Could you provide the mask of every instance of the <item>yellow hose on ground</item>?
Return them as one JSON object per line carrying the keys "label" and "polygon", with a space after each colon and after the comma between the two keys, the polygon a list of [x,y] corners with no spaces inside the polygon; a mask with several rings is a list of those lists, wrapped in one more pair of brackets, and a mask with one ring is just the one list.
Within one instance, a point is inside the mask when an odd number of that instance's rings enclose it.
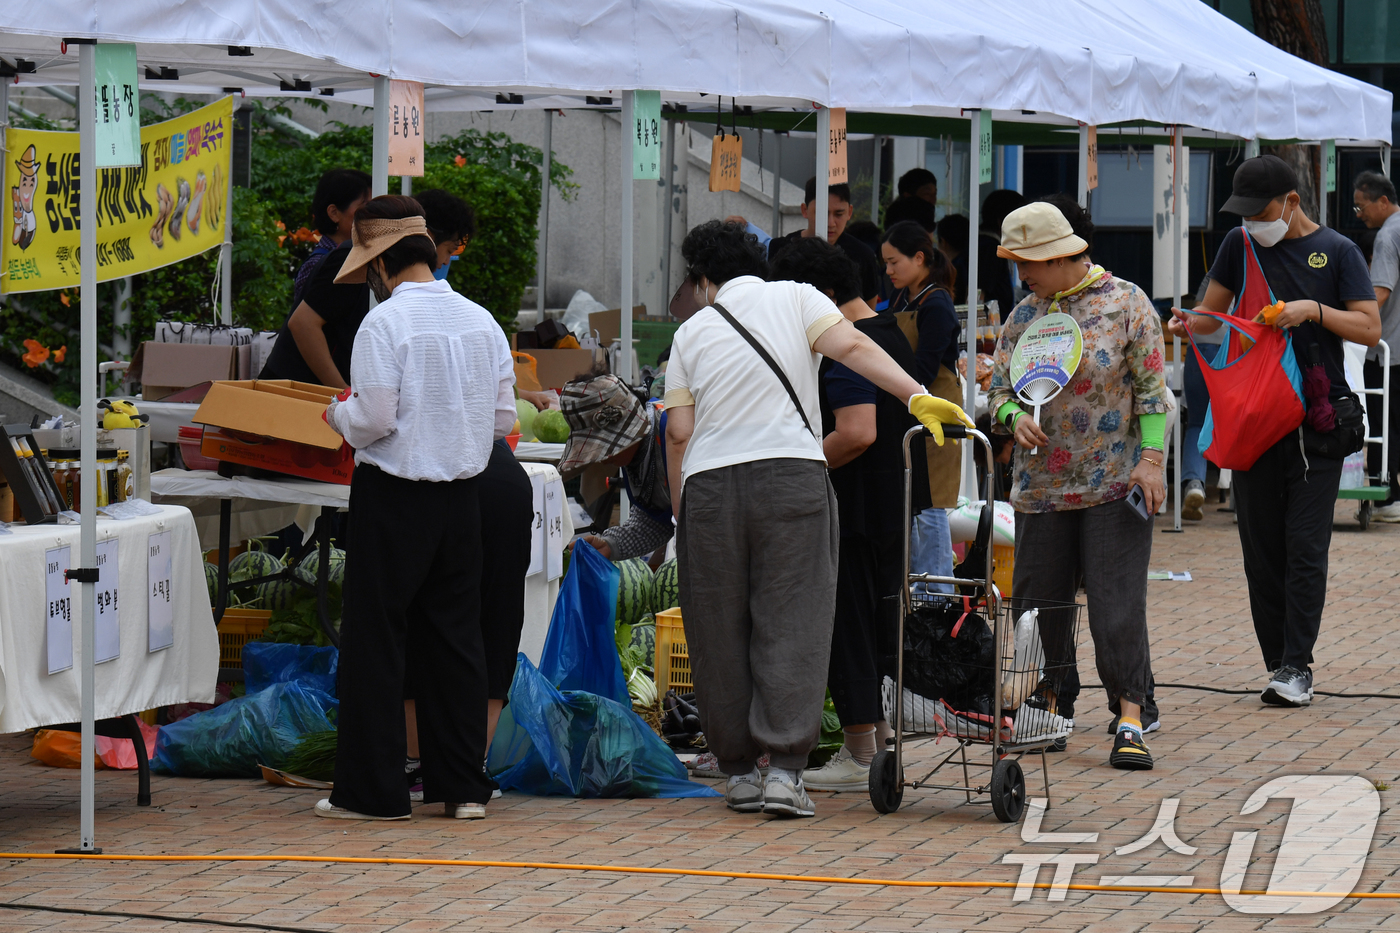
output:
{"label": "yellow hose on ground", "polygon": [[[354,857],[275,855],[165,855],[52,853],[0,853],[0,860],[51,860],[181,862],[309,862],[335,864],[368,864],[506,868],[710,877],[829,884],[940,888],[1016,888],[1019,883],[1010,881],[918,880],[835,877],[694,869],[508,861],[380,857]],[[1114,886],[1069,883],[1067,890],[1097,892],[1202,894],[1221,895],[1220,888],[1148,886]],[[1398,899],[1400,892],[1350,892],[1344,895],[1334,892],[1240,891],[1242,895],[1267,895],[1277,897],[1344,897],[1356,899]],[[1050,882],[1037,882],[1029,886],[1039,889],[1057,887]]]}

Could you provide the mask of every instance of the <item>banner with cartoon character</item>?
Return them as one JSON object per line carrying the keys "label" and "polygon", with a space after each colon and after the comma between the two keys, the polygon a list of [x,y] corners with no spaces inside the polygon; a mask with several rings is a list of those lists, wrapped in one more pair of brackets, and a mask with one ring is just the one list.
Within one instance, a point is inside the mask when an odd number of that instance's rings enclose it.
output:
{"label": "banner with cartoon character", "polygon": [[[140,166],[133,168],[99,169],[96,204],[98,281],[104,281],[144,272],[194,256],[222,244],[231,159],[232,99],[226,98],[182,116],[140,129]],[[9,128],[3,178],[10,200],[0,244],[0,292],[28,292],[80,286],[79,133]]]}

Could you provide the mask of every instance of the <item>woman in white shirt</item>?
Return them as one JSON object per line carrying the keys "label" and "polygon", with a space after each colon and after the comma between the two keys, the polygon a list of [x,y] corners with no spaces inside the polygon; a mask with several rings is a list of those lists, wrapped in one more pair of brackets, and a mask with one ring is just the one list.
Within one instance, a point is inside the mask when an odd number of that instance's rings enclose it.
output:
{"label": "woman in white shirt", "polygon": [[416,200],[384,195],[361,207],[354,221],[353,248],[336,281],[365,280],[381,303],[366,316],[355,339],[350,385],[327,410],[326,419],[356,450],[349,506],[355,541],[347,556],[338,680],[340,705],[335,789],[314,808],[317,816],[347,819],[409,819],[410,803],[404,772],[405,727],[402,704],[406,649],[411,637],[418,649],[416,695],[424,801],[444,803],[447,817],[482,818],[492,789],[483,769],[486,734],[487,684],[480,619],[481,561],[480,520],[476,478],[488,464],[494,439],[505,434],[515,420],[510,354],[503,333],[487,311],[433,278],[437,251]]}
{"label": "woman in white shirt", "polygon": [[[722,772],[729,776],[725,803],[735,811],[794,816],[815,815],[800,774],[818,739],[828,668],[834,611],[839,529],[821,441],[810,426],[821,424],[817,380],[822,355],[835,359],[906,403],[942,444],[942,423],[972,423],[956,405],[931,396],[869,338],[857,331],[826,296],[812,286],[788,281],[765,282],[764,250],[742,225],[712,221],[690,231],[681,249],[700,310],[676,332],[667,373],[667,462],[678,525],[677,544],[682,608],[702,727]],[[771,762],[767,778],[761,778],[756,761],[766,752]]]}

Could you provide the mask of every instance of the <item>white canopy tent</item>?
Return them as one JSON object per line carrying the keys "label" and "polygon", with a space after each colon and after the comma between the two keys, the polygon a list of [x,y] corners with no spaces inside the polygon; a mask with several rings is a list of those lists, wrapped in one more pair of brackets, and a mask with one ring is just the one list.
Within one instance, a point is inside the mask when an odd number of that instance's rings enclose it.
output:
{"label": "white canopy tent", "polygon": [[[1039,0],[729,0],[505,0],[487,5],[451,5],[422,0],[340,0],[322,16],[288,0],[153,0],[136,5],[92,0],[57,0],[0,8],[0,57],[33,63],[12,79],[21,85],[79,84],[83,192],[96,188],[90,141],[92,72],[90,56],[59,46],[63,38],[136,43],[144,90],[314,96],[332,87],[337,98],[370,105],[386,100],[388,78],[421,81],[433,109],[472,110],[517,106],[544,108],[600,106],[587,98],[614,98],[628,118],[635,89],[659,90],[667,101],[709,106],[716,94],[756,108],[817,109],[817,134],[825,132],[827,108],[957,117],[988,108],[996,119],[1077,126],[1142,121],[1249,138],[1390,141],[1390,94],[1281,53],[1195,0],[1067,0],[1051,5]],[[82,231],[82,334],[83,500],[91,503],[95,449],[97,348],[95,238],[90,224]],[[83,651],[84,691],[82,849],[93,849],[91,584],[84,583]],[[623,309],[631,306],[631,211],[623,209]],[[95,565],[95,516],[84,511],[81,566]],[[624,201],[631,202],[631,135],[624,132],[621,162]],[[377,114],[375,156],[387,146],[387,119]],[[376,160],[376,194],[386,191],[387,166]],[[630,346],[631,316],[622,315],[623,347]],[[818,145],[817,177],[824,173],[827,147]],[[818,217],[825,213],[826,188],[818,185]],[[969,278],[977,281],[976,250],[969,257]],[[973,197],[971,226],[977,228],[977,199]]]}

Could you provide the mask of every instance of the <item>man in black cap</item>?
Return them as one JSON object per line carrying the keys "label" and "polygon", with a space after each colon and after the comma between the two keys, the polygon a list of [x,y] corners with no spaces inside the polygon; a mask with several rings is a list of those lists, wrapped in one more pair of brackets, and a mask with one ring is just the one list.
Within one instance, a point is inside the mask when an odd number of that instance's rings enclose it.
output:
{"label": "man in black cap", "polygon": [[[1209,286],[1200,309],[1225,314],[1244,289],[1246,230],[1274,297],[1286,303],[1274,325],[1292,329],[1294,355],[1303,371],[1326,376],[1304,382],[1304,399],[1310,413],[1302,426],[1267,449],[1250,469],[1233,473],[1233,488],[1254,627],[1271,678],[1260,696],[1265,704],[1293,707],[1309,705],[1313,695],[1312,654],[1326,597],[1328,547],[1342,464],[1351,435],[1343,436],[1351,409],[1360,410],[1345,379],[1342,340],[1373,346],[1382,333],[1379,314],[1365,261],[1358,247],[1347,238],[1310,220],[1301,208],[1295,172],[1282,159],[1267,155],[1246,160],[1233,176],[1233,195],[1221,209],[1244,217],[1243,229],[1230,229],[1209,272]],[[1221,326],[1217,319],[1176,310],[1167,330],[1175,336],[1213,332]],[[1332,432],[1324,434],[1316,416],[1330,405],[1336,416]],[[1237,313],[1253,317],[1260,309],[1238,309]]]}

